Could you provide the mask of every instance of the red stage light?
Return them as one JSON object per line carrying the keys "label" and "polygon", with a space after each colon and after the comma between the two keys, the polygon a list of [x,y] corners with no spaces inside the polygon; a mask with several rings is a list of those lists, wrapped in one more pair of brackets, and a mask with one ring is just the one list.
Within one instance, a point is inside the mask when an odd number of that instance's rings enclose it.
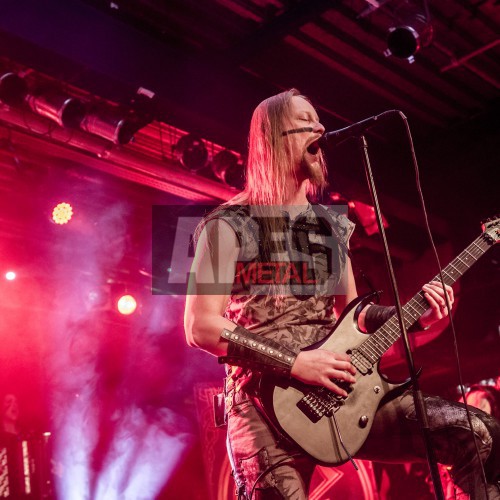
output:
{"label": "red stage light", "polygon": [[13,281],[16,277],[16,273],[13,271],[7,271],[5,275],[5,278],[10,281]]}
{"label": "red stage light", "polygon": [[129,315],[134,313],[137,307],[137,302],[135,298],[131,295],[124,295],[119,298],[117,304],[117,308],[120,313],[124,315]]}
{"label": "red stage light", "polygon": [[73,213],[73,208],[69,203],[63,202],[55,206],[52,213],[52,218],[55,223],[61,225],[68,223],[72,217]]}

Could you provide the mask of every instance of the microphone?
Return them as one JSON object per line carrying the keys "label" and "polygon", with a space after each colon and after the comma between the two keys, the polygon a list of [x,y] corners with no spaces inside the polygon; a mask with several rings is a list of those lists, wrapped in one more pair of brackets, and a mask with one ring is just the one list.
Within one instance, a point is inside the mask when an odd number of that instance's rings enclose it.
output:
{"label": "microphone", "polygon": [[394,110],[390,110],[363,120],[341,129],[325,133],[318,141],[318,145],[323,150],[327,145],[332,146],[339,144],[352,137],[362,135],[362,133],[374,125],[378,119],[387,114],[395,112]]}

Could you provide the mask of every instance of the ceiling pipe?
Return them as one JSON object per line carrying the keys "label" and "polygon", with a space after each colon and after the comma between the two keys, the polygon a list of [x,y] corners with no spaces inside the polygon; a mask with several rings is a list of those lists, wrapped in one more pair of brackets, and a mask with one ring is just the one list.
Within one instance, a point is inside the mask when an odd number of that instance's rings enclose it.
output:
{"label": "ceiling pipe", "polygon": [[471,52],[468,54],[458,59],[453,59],[451,64],[448,65],[441,68],[440,71],[442,73],[454,68],[456,68],[462,65],[472,58],[477,56],[500,44],[500,39],[497,39]]}

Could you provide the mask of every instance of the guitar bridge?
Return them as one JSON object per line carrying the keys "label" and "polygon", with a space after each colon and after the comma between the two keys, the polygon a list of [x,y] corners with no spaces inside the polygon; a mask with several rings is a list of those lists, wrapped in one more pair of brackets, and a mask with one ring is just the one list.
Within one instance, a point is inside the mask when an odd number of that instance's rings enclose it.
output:
{"label": "guitar bridge", "polygon": [[[314,423],[318,422],[323,416],[332,414],[332,412],[338,409],[343,403],[343,397],[334,393],[323,387],[322,387],[309,391],[297,404],[297,407]],[[339,381],[334,381],[339,385],[347,385],[347,383],[343,383]],[[349,392],[351,389],[347,386],[343,388]]]}

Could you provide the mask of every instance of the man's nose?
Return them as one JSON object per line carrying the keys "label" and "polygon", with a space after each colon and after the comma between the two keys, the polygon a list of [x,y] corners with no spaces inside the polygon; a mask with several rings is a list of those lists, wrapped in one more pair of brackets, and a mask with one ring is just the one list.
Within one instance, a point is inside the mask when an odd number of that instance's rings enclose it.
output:
{"label": "man's nose", "polygon": [[314,133],[318,133],[322,135],[325,133],[325,127],[318,121],[317,123],[316,121],[313,127],[313,131]]}

